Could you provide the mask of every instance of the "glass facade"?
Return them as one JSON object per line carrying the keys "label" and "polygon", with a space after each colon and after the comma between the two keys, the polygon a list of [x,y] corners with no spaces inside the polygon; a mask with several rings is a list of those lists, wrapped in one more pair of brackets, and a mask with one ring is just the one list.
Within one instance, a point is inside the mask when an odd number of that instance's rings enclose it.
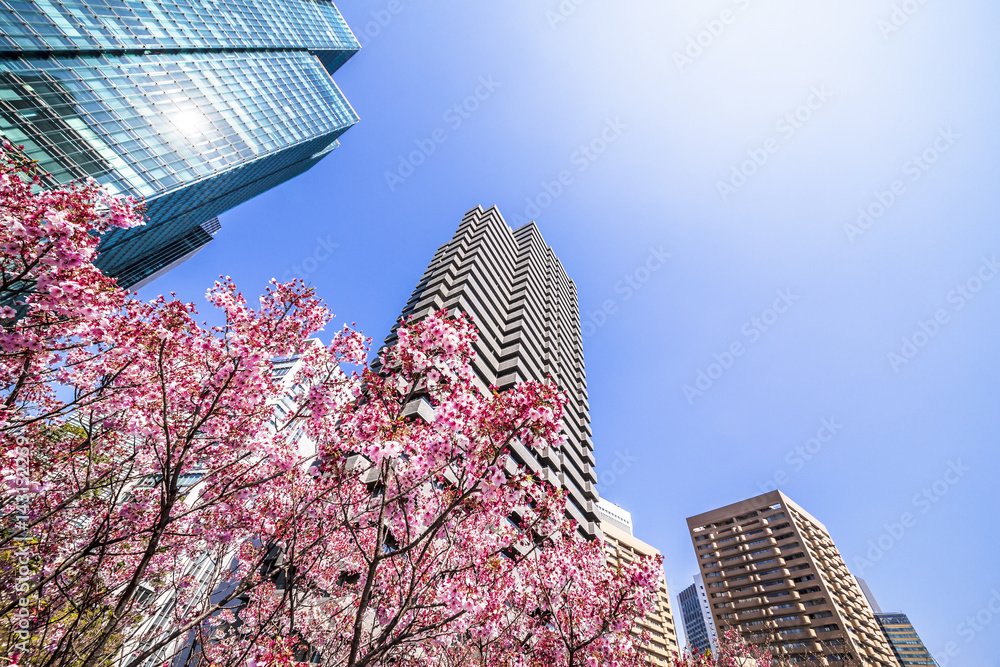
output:
{"label": "glass facade", "polygon": [[919,637],[916,631],[906,615],[902,613],[876,613],[875,616],[896,657],[903,667],[914,665],[936,665],[936,662]]}
{"label": "glass facade", "polygon": [[678,597],[680,604],[688,649],[692,654],[703,654],[709,652],[711,648],[708,631],[706,627],[701,605],[698,599],[697,585],[693,584],[679,593]]}
{"label": "glass facade", "polygon": [[161,2],[152,0],[0,0],[0,134],[19,146],[59,183],[91,176],[114,192],[144,197],[149,221],[143,228],[111,232],[103,241],[99,266],[129,286],[176,260],[167,247],[188,253],[192,243],[205,244],[212,236],[198,231],[202,223],[309,168],[338,145],[337,138],[359,119],[330,76],[359,46],[334,5],[327,0],[211,0]]}

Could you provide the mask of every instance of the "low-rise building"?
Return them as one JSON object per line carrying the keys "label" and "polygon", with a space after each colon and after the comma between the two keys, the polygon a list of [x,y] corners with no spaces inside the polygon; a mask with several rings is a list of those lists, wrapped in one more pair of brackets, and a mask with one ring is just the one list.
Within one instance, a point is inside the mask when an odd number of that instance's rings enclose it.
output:
{"label": "low-rise building", "polygon": [[[600,499],[597,504],[608,560],[610,564],[627,563],[638,557],[659,556],[658,550],[635,537],[632,533],[631,513],[604,499]],[[640,621],[638,630],[648,632],[651,642],[644,647],[654,666],[669,665],[674,655],[680,653],[676,630],[670,605],[670,599],[665,576],[661,568],[656,608]]]}

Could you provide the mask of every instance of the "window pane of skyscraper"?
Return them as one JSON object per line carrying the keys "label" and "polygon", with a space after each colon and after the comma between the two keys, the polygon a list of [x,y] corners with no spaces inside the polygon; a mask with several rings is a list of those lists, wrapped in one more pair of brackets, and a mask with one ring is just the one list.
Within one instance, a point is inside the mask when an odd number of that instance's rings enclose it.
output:
{"label": "window pane of skyscraper", "polygon": [[360,47],[335,6],[327,0],[223,0],[214,2],[134,0],[73,0],[61,3],[38,0],[3,6],[0,50],[0,134],[19,146],[58,184],[89,176],[116,193],[145,197],[149,222],[144,228],[112,231],[103,241],[99,266],[126,285],[133,285],[201,247],[212,237],[201,226],[226,210],[310,168],[338,145],[337,138],[359,119],[330,76]]}

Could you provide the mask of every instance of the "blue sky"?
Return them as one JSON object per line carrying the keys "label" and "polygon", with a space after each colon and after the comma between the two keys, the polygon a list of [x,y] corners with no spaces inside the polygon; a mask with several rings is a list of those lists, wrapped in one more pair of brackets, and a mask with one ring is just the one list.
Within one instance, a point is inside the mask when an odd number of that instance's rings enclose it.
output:
{"label": "blue sky", "polygon": [[258,293],[268,279],[303,271],[339,316],[381,341],[434,253],[470,207],[497,205],[512,225],[533,216],[579,288],[601,494],[633,512],[637,536],[662,550],[672,595],[688,584],[696,566],[684,518],[760,493],[773,482],[827,526],[849,566],[866,579],[884,609],[905,611],[942,665],[1000,665],[1000,591],[997,468],[1000,296],[997,168],[1000,66],[996,44],[1000,7],[985,0],[708,1],[556,0],[491,2],[358,0],[337,3],[364,47],[335,77],[363,120],[342,137],[342,146],[311,171],[222,216],[223,230],[204,252],[143,290],[143,297],[168,290],[197,301],[217,274],[229,274],[248,293]]}

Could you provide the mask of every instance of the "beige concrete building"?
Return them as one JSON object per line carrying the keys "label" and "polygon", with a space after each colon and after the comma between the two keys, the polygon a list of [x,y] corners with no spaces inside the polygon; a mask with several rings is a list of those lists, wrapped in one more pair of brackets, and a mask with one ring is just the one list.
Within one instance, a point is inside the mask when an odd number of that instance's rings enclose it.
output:
{"label": "beige concrete building", "polygon": [[[631,517],[628,512],[604,499],[600,499],[597,504],[609,564],[628,563],[638,557],[661,555],[658,550],[633,536],[631,528]],[[656,610],[646,615],[640,623],[641,627],[648,632],[651,638],[651,643],[643,648],[649,656],[654,666],[668,666],[675,653],[679,653],[679,646],[665,576],[661,568]]]}
{"label": "beige concrete building", "polygon": [[855,578],[851,575],[824,525],[778,490],[686,519],[707,591],[714,623],[720,637],[727,628],[737,628],[747,641],[769,647],[774,655],[788,662],[835,666],[851,660],[869,667],[899,667]]}

